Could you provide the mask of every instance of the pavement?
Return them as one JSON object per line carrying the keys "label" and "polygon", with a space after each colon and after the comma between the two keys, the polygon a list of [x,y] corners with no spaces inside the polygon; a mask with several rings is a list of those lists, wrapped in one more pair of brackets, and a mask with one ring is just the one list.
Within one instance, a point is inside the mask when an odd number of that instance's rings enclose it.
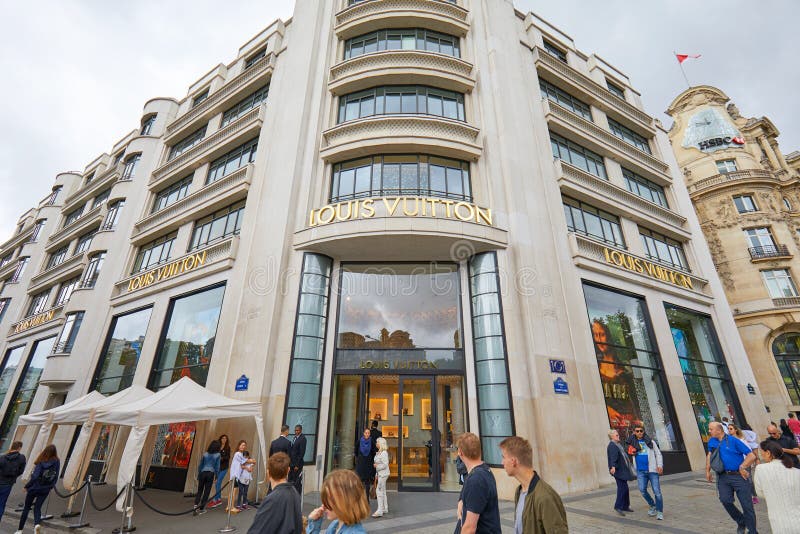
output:
{"label": "pavement", "polygon": [[[695,533],[711,534],[735,532],[736,527],[718,501],[715,484],[706,483],[703,473],[695,472],[662,477],[662,488],[665,504],[665,520],[659,521],[647,516],[647,507],[635,485],[631,483],[631,505],[635,512],[620,518],[612,509],[616,486],[611,485],[583,494],[563,497],[571,533],[604,534],[627,532],[657,532],[674,534]],[[382,518],[368,518],[363,524],[369,533],[449,534],[455,525],[456,493],[400,493],[389,491],[388,499],[391,512]],[[195,517],[190,514],[179,516],[164,516],[149,510],[137,497],[133,522],[137,532],[211,534],[216,533],[228,523],[223,507],[210,510],[207,514]],[[48,510],[56,515],[56,519],[44,522],[42,534],[73,532],[81,534],[109,533],[122,524],[122,515],[111,508],[99,513],[89,506],[85,516],[92,526],[81,529],[67,529],[67,522],[77,522],[77,518],[62,520],[57,518],[65,509],[65,501],[51,494]],[[149,489],[140,493],[142,498],[160,510],[172,513],[191,510],[193,500],[178,493]],[[13,504],[23,501],[21,492],[15,488],[0,527],[2,534],[15,532],[19,514],[13,511]],[[250,526],[256,509],[251,509],[230,517],[230,524],[243,534]],[[502,534],[513,534],[513,503],[501,500]],[[95,503],[101,507],[111,502],[115,494],[113,486],[96,486],[91,490]],[[765,503],[756,504],[758,526],[760,534],[770,534]],[[305,496],[303,510],[305,515],[319,504],[319,494],[313,493]],[[32,519],[29,519],[26,534],[32,531]]]}

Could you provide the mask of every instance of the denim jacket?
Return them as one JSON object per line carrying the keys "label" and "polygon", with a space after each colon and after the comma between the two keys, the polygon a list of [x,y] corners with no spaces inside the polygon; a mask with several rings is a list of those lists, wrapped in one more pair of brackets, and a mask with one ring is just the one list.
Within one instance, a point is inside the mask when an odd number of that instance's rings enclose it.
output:
{"label": "denim jacket", "polygon": [[[353,525],[344,525],[338,532],[338,534],[366,534],[366,531],[360,522]],[[315,520],[308,519],[308,526],[306,532],[308,534],[319,534],[321,530],[323,520],[323,516]],[[334,520],[330,524],[325,532],[327,534],[333,534],[337,532],[338,524],[338,520]]]}
{"label": "denim jacket", "polygon": [[198,475],[204,471],[213,472],[216,478],[219,478],[220,470],[220,454],[216,453],[212,454],[207,452],[202,455],[202,457],[198,467]]}

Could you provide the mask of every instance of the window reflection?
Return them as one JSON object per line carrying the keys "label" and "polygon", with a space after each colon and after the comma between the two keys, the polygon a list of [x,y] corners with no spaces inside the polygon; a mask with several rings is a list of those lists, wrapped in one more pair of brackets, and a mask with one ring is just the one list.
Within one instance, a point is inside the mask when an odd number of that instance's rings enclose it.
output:
{"label": "window reflection", "polygon": [[93,388],[106,395],[113,394],[131,386],[141,352],[152,308],[148,307],[128,314],[115,317],[112,323],[105,353],[99,364],[99,369],[96,373]]}

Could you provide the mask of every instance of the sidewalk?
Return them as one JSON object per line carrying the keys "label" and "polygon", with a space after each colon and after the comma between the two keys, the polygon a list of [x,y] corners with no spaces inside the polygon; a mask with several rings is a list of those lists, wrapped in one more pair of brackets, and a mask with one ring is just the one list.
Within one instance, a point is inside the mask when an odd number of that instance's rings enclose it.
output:
{"label": "sidewalk", "polygon": [[[647,508],[634,483],[631,484],[631,499],[634,512],[623,518],[616,515],[612,508],[616,486],[607,486],[589,493],[564,498],[571,533],[612,534],[623,532],[658,532],[674,534],[695,533],[710,534],[735,532],[735,526],[718,501],[715,485],[706,482],[702,473],[696,472],[662,477],[662,487],[665,503],[665,521],[658,521],[646,515]],[[369,533],[448,534],[454,527],[457,493],[405,493],[389,492],[388,496],[391,513],[379,519],[368,518],[364,524]],[[190,514],[176,517],[159,515],[146,508],[137,498],[133,523],[138,532],[149,533],[214,534],[226,524],[226,516],[221,506],[202,516],[194,517]],[[63,520],[45,523],[44,533],[75,532],[82,534],[108,533],[121,525],[121,514],[111,509],[100,513],[89,507],[87,517],[92,527],[88,529],[67,530]],[[191,509],[193,500],[177,493],[148,489],[141,494],[149,502],[163,511],[176,512]],[[22,501],[20,491],[12,493],[0,530],[1,533],[15,532],[19,514],[13,512],[13,505]],[[246,533],[256,511],[251,509],[231,517],[231,523],[239,533]],[[502,500],[500,507],[504,534],[513,534],[513,504]],[[112,486],[100,486],[93,489],[94,500],[101,506],[109,503],[115,494]],[[770,534],[764,501],[756,507],[760,534]],[[58,517],[65,508],[65,502],[53,495],[48,509]],[[305,515],[319,504],[319,494],[306,495],[303,511]],[[26,532],[32,532],[32,520],[29,520]]]}

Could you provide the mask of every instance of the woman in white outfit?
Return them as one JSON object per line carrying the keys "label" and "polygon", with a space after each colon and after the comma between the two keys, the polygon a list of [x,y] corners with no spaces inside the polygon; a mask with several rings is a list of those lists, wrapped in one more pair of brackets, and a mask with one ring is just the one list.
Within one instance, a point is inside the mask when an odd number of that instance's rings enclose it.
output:
{"label": "woman in white outfit", "polygon": [[376,492],[378,507],[372,517],[380,517],[388,512],[388,505],[386,489],[386,484],[390,473],[389,466],[388,448],[386,440],[381,437],[376,439],[376,444],[378,451],[374,458],[374,466],[376,470],[377,485]]}
{"label": "woman in white outfit", "polygon": [[793,462],[783,451],[782,447],[775,441],[763,441],[760,445],[762,462],[755,471],[754,481],[757,492],[766,502],[768,509],[768,517],[773,534],[800,534],[800,470],[793,468]]}

